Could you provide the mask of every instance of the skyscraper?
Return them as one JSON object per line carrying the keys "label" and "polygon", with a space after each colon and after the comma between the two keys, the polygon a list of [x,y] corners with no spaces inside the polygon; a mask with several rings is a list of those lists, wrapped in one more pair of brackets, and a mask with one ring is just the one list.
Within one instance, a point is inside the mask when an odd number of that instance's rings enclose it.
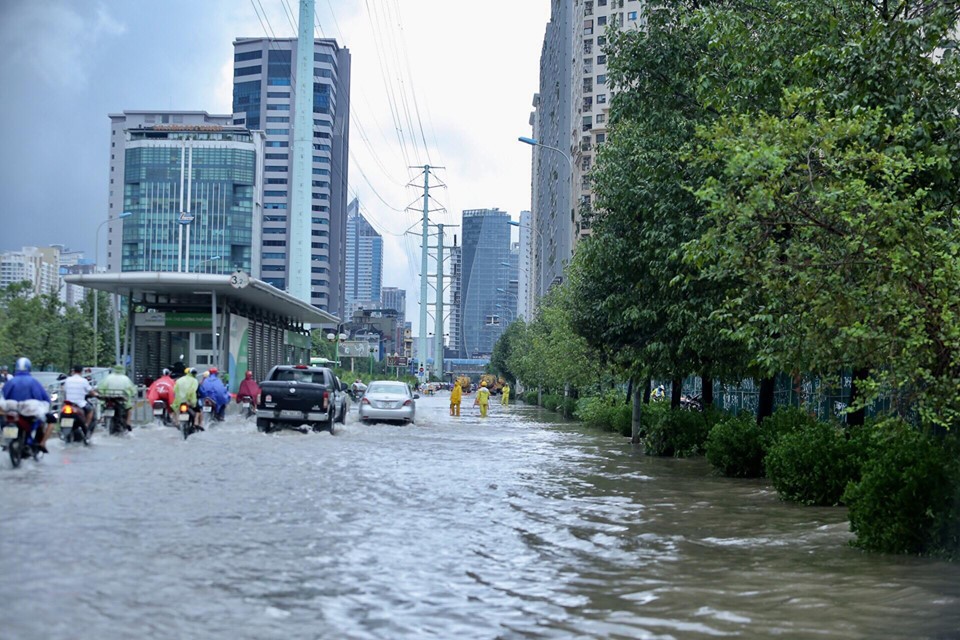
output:
{"label": "skyscraper", "polygon": [[518,245],[517,286],[518,293],[517,310],[517,316],[529,320],[535,304],[535,285],[530,276],[536,273],[534,267],[534,245],[533,240],[535,232],[532,226],[532,217],[530,211],[520,211],[519,241]]}
{"label": "skyscraper", "polygon": [[260,235],[261,227],[263,135],[232,124],[230,116],[212,116],[204,112],[126,111],[121,114],[111,114],[113,149],[111,164],[111,216],[117,210],[132,214],[116,226],[121,228],[119,252],[112,236],[108,246],[108,261],[113,268],[120,257],[120,271],[171,271],[227,273],[239,268],[260,278]]}
{"label": "skyscraper", "polygon": [[516,296],[511,294],[511,280],[516,280],[516,254],[511,255],[511,233],[510,218],[507,213],[498,209],[477,209],[463,211],[462,229],[463,235],[461,274],[460,322],[461,356],[466,358],[485,357],[492,353],[494,345],[509,323],[516,319]]}
{"label": "skyscraper", "polygon": [[450,250],[450,275],[449,340],[448,347],[455,357],[460,357],[464,350],[462,339],[461,305],[462,299],[462,246],[457,244],[457,237],[454,235],[454,243]]}
{"label": "skyscraper", "polygon": [[[266,134],[263,226],[262,271],[264,280],[283,290],[289,287],[290,210],[292,181],[291,147],[294,136],[294,96],[299,86],[292,60],[296,57],[297,39],[239,38],[234,41],[234,66],[233,123],[252,129],[263,129]],[[342,318],[345,310],[346,282],[347,180],[348,165],[351,55],[331,39],[317,39],[314,43],[314,76],[304,85],[313,95],[313,154],[310,209],[311,219],[311,303]]]}
{"label": "skyscraper", "polygon": [[360,307],[368,309],[381,307],[381,292],[383,276],[383,238],[363,216],[359,210],[359,202],[355,197],[348,206],[346,244],[346,303],[350,316]]}

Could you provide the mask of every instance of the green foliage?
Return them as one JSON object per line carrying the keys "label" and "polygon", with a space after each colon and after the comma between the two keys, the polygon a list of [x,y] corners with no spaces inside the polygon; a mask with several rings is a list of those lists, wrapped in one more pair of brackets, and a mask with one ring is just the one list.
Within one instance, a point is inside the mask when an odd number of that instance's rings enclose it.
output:
{"label": "green foliage", "polygon": [[544,394],[542,397],[543,407],[550,411],[554,411],[555,412],[562,408],[563,404],[563,397],[555,394]]}
{"label": "green foliage", "polygon": [[631,436],[632,405],[625,402],[624,394],[617,391],[608,391],[605,395],[581,397],[578,401],[574,415],[589,427],[605,431],[613,432],[626,436]]}
{"label": "green foliage", "polygon": [[742,414],[738,416],[730,416],[720,421],[711,429],[705,445],[705,452],[708,461],[725,476],[731,477],[755,478],[764,476],[764,459],[766,454],[763,431],[751,415]]}
{"label": "green foliage", "polygon": [[524,347],[524,338],[527,334],[525,321],[521,318],[510,324],[495,344],[490,360],[490,368],[492,372],[505,379],[512,385],[516,384],[517,376],[510,366],[514,350]]}
{"label": "green foliage", "polygon": [[717,418],[714,413],[680,410],[667,410],[653,415],[653,420],[645,426],[644,446],[646,455],[659,456],[688,457],[702,454],[711,427]]}
{"label": "green foliage", "polygon": [[819,421],[815,417],[796,407],[781,407],[763,421],[761,432],[763,446],[766,453],[782,435],[790,433],[801,432],[815,427]]}
{"label": "green foliage", "polygon": [[857,536],[854,544],[867,550],[890,553],[927,553],[956,557],[960,552],[960,458],[955,438],[944,441],[923,434],[900,421],[890,421],[877,427],[871,438],[873,445],[872,454],[865,463],[859,481],[850,484],[843,498],[848,505],[851,530]]}
{"label": "green foliage", "polygon": [[530,405],[537,406],[539,398],[539,392],[535,390],[532,390],[525,393],[522,398],[525,403]]}
{"label": "green foliage", "polygon": [[857,449],[857,442],[848,438],[846,433],[837,425],[815,422],[802,429],[781,434],[769,451],[765,459],[766,473],[782,499],[809,505],[833,506],[839,504],[848,482],[859,478],[860,460]]}

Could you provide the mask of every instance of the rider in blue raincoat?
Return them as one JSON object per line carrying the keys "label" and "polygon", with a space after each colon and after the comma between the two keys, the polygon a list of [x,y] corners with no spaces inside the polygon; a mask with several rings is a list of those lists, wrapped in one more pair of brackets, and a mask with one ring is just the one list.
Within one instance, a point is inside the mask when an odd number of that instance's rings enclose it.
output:
{"label": "rider in blue raincoat", "polygon": [[[39,432],[39,444],[42,451],[46,452],[45,444],[51,433],[55,420],[51,419],[50,408],[50,397],[43,385],[31,375],[32,367],[30,360],[24,356],[16,360],[15,375],[3,385],[2,393],[8,408],[18,411],[21,415],[31,418]],[[47,422],[44,427],[44,418]]]}
{"label": "rider in blue raincoat", "polygon": [[219,378],[217,368],[210,368],[209,375],[200,385],[198,394],[201,399],[209,398],[215,402],[215,411],[218,417],[222,418],[226,407],[230,401],[230,396],[224,384]]}

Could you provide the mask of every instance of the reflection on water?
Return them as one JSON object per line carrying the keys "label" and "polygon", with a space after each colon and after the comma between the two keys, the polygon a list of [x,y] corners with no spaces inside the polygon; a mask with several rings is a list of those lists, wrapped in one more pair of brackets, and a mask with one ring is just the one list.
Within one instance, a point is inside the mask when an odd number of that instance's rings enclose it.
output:
{"label": "reflection on water", "polygon": [[532,408],[491,406],[493,415],[483,422],[467,407],[459,420],[447,416],[444,396],[419,400],[417,426],[358,425],[354,415],[337,434],[258,434],[253,424],[233,418],[184,443],[172,429],[147,428],[121,439],[100,436],[91,449],[57,448],[44,460],[15,471],[0,460],[4,513],[0,526],[0,584],[6,605],[0,612],[0,635],[19,638],[129,637],[564,638],[703,638],[707,637],[960,638],[960,567],[935,561],[863,554],[850,546],[844,510],[799,507],[779,502],[767,483],[714,478],[703,460],[662,460],[641,456],[623,438],[550,423],[551,415]]}

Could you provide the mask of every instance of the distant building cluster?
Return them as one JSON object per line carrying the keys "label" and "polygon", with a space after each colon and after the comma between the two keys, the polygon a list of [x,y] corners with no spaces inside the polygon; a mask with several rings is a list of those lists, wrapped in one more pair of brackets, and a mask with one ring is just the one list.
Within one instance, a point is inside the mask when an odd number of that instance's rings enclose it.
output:
{"label": "distant building cluster", "polygon": [[84,295],[84,289],[76,285],[67,284],[63,279],[65,275],[89,273],[94,270],[93,261],[85,258],[82,252],[70,250],[62,245],[53,245],[48,247],[24,247],[18,251],[7,251],[0,253],[0,288],[24,282],[28,283],[31,295],[56,295],[65,307],[79,305]]}

